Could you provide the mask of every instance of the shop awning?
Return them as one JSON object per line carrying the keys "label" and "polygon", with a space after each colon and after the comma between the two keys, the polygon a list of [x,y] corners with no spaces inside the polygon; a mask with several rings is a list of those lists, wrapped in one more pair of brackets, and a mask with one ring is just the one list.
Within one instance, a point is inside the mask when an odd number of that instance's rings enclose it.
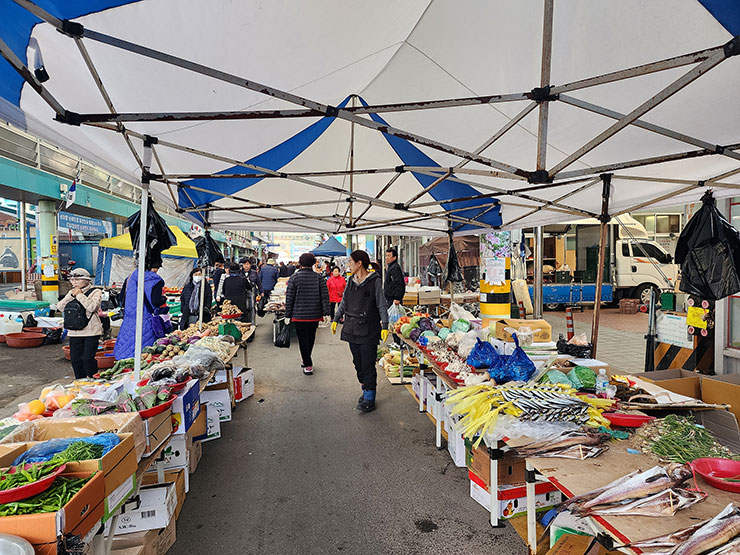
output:
{"label": "shop awning", "polygon": [[[711,186],[717,197],[736,195],[740,182],[740,106],[732,92],[740,89],[740,31],[740,13],[734,0],[689,0],[558,2],[512,2],[425,0],[363,2],[328,0],[320,6],[276,0],[267,3],[104,0],[73,2],[2,0],[0,113],[37,134],[67,141],[130,179],[140,179],[150,145],[154,155],[147,173],[155,199],[180,210],[192,221],[218,229],[419,235],[479,233],[489,227],[519,228],[600,216],[607,174],[610,216],[652,205],[694,202]],[[33,74],[39,49],[49,80],[39,84]]]}
{"label": "shop awning", "polygon": [[337,240],[336,237],[332,236],[319,246],[311,251],[315,256],[345,256],[347,253],[347,247]]}
{"label": "shop awning", "polygon": [[[197,259],[198,257],[194,242],[177,226],[168,226],[178,240],[176,245],[162,252],[163,255],[168,256]],[[99,241],[99,246],[101,247],[124,251],[133,251],[131,239],[129,232],[120,235]]]}

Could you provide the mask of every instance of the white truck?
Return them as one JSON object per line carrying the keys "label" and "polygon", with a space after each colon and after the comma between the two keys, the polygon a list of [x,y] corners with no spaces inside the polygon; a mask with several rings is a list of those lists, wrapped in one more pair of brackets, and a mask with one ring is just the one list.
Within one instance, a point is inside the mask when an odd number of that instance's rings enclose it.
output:
{"label": "white truck", "polygon": [[[627,214],[613,218],[608,227],[608,248],[609,255],[604,276],[601,300],[605,302],[617,301],[622,298],[638,298],[642,304],[648,304],[650,300],[650,291],[673,290],[678,278],[679,268],[673,261],[673,257],[658,243],[648,238],[647,232],[641,224]],[[547,309],[555,309],[574,301],[593,303],[595,299],[595,276],[589,275],[581,285],[561,284],[548,284],[543,287],[543,303]],[[570,225],[570,231],[575,230],[576,242],[576,269],[581,276],[585,273],[586,261],[589,256],[593,257],[598,251],[600,229],[598,219],[578,220]],[[591,268],[599,266],[592,263]]]}

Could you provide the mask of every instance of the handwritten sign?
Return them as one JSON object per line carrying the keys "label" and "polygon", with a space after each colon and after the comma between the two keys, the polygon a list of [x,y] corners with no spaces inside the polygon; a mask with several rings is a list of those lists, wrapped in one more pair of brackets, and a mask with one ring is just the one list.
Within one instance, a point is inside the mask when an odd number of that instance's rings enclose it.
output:
{"label": "handwritten sign", "polygon": [[680,346],[678,347],[693,349],[694,345],[693,339],[688,333],[687,317],[675,314],[659,313],[657,316],[656,328],[657,338],[657,342]]}

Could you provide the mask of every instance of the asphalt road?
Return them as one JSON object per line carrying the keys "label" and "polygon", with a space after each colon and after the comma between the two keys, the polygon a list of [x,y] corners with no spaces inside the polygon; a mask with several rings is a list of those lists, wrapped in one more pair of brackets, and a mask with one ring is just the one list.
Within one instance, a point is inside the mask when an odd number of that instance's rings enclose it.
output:
{"label": "asphalt road", "polygon": [[491,529],[486,511],[470,498],[467,470],[454,467],[446,450],[436,451],[433,426],[405,389],[380,379],[377,409],[367,415],[354,409],[361,391],[353,371],[348,346],[321,328],[314,353],[315,375],[308,377],[302,375],[296,343],[288,350],[272,347],[271,325],[261,325],[249,350],[249,365],[255,369],[256,395],[238,405],[231,422],[222,424],[222,439],[203,443],[203,455],[177,525],[177,542],[169,553],[176,555],[211,553],[280,554],[370,553],[417,554],[436,552],[471,555],[496,553],[525,554],[526,547],[513,528]]}

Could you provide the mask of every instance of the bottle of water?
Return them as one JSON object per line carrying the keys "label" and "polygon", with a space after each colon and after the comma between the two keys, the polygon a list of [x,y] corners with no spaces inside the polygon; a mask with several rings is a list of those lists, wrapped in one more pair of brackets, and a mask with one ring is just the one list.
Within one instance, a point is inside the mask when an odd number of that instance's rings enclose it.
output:
{"label": "bottle of water", "polygon": [[607,388],[609,384],[609,380],[606,374],[606,369],[602,368],[596,378],[595,387],[596,395],[602,397],[606,397],[607,392]]}

